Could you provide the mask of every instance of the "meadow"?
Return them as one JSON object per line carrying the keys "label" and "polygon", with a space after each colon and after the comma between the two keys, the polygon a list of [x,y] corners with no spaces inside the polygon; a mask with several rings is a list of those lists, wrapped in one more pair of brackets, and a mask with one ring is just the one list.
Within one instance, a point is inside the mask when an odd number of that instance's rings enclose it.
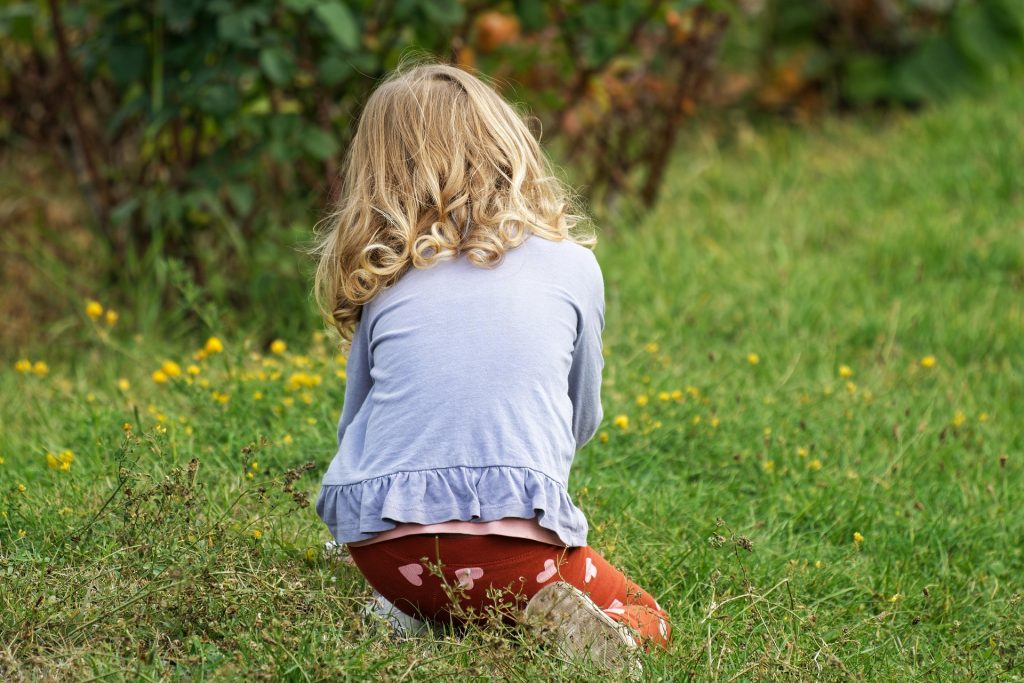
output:
{"label": "meadow", "polygon": [[[694,136],[676,159],[658,207],[641,224],[599,226],[607,300],[604,425],[577,458],[570,490],[591,521],[591,544],[648,589],[673,616],[674,640],[670,650],[643,656],[648,680],[1024,680],[1024,429],[1024,93],[1017,90],[947,104],[922,113],[823,121],[808,129],[738,126],[730,137]],[[0,371],[0,674],[2,680],[606,680],[606,675],[558,658],[517,629],[483,629],[397,643],[359,614],[369,590],[353,567],[321,552],[328,535],[310,505],[331,455],[344,391],[344,356],[311,318],[308,335],[265,344],[221,328],[198,291],[194,312],[209,328],[186,344],[138,335],[104,303],[69,291],[80,317],[46,347],[20,349]]]}

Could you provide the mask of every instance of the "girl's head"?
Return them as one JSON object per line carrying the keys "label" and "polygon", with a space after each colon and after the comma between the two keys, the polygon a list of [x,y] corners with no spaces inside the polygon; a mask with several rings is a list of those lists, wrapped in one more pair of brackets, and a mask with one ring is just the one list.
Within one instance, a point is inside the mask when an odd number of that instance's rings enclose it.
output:
{"label": "girl's head", "polygon": [[475,76],[456,67],[440,64],[423,64],[397,70],[374,91],[366,103],[346,157],[339,203],[319,237],[317,251],[319,258],[315,288],[320,310],[348,339],[364,305],[382,289],[394,283],[411,266],[426,268],[442,259],[464,254],[477,266],[497,265],[506,251],[519,245],[531,232],[551,240],[569,239],[590,246],[594,237],[569,234],[581,218],[572,212],[570,193],[553,175],[549,162],[524,121],[502,97]]}

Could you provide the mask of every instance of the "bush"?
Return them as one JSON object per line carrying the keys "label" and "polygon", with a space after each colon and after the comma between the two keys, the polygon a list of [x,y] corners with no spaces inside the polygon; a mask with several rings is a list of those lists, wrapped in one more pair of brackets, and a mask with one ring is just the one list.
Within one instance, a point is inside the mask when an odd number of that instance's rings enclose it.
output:
{"label": "bush", "polygon": [[244,306],[271,295],[279,311],[282,287],[296,300],[305,294],[297,258],[281,258],[282,250],[307,236],[317,210],[329,198],[338,163],[352,131],[352,123],[373,85],[412,48],[492,75],[514,100],[524,100],[541,121],[545,138],[563,149],[599,205],[616,205],[623,196],[653,203],[677,130],[701,98],[726,21],[723,2],[538,1],[400,0],[385,2],[326,0],[83,0],[75,5],[50,1],[9,5],[0,11],[3,111],[11,135],[59,148],[79,174],[93,213],[97,240],[108,247],[109,283],[129,290],[153,281],[159,298],[170,288],[165,259],[180,259],[189,274],[218,299]]}

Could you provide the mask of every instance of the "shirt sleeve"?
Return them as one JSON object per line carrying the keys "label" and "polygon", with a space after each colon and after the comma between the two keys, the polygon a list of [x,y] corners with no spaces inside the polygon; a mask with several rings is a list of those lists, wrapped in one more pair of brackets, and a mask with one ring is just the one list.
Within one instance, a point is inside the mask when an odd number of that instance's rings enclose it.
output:
{"label": "shirt sleeve", "polygon": [[604,359],[602,351],[602,334],[605,322],[605,310],[603,277],[597,261],[593,259],[591,268],[587,270],[588,281],[584,290],[586,294],[580,306],[577,334],[569,376],[569,394],[573,407],[572,430],[576,443],[576,450],[582,448],[595,434],[603,418],[600,392]]}
{"label": "shirt sleeve", "polygon": [[338,443],[339,449],[346,429],[352,422],[368,396],[372,383],[370,372],[371,366],[370,362],[367,317],[367,312],[364,307],[362,319],[358,322],[353,334],[352,342],[346,362],[346,381],[344,403],[338,426]]}

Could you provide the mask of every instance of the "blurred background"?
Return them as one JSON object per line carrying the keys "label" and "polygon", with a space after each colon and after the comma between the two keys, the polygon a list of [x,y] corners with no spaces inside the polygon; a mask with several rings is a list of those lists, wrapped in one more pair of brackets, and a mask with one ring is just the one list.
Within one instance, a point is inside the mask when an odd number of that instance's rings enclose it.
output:
{"label": "blurred background", "polygon": [[85,302],[93,298],[118,311],[130,330],[175,341],[207,327],[236,330],[263,340],[300,334],[318,326],[309,299],[311,261],[303,252],[332,199],[339,165],[363,102],[378,80],[409,54],[447,60],[488,74],[505,96],[529,111],[549,153],[588,205],[603,235],[636,229],[659,196],[671,158],[699,134],[726,145],[758,125],[814,126],[825,114],[866,117],[1019,82],[1015,77],[1024,56],[1024,4],[1018,0],[591,0],[587,1],[353,0],[49,0],[5,3],[0,8],[0,283],[0,354],[13,357],[27,347],[59,344],[82,319]]}

